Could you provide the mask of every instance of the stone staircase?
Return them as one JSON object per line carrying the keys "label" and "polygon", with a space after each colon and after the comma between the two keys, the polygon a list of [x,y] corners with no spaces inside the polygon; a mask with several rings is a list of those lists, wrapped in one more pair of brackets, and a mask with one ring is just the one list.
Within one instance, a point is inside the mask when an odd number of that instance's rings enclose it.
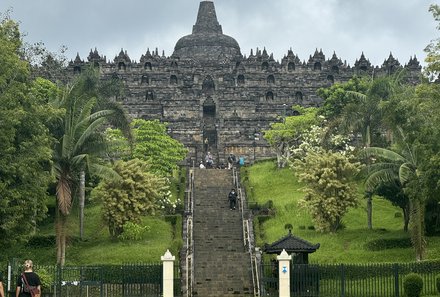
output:
{"label": "stone staircase", "polygon": [[193,229],[194,239],[194,281],[193,294],[200,297],[247,296],[253,295],[252,280],[249,255],[245,251],[243,244],[243,233],[240,209],[229,210],[228,194],[233,186],[232,170],[212,169],[195,169],[194,214],[194,225]]}

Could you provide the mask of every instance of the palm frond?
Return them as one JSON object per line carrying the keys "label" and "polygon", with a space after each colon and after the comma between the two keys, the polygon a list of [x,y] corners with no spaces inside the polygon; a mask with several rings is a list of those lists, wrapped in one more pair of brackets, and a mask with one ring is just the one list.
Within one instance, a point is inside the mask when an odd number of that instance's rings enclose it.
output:
{"label": "palm frond", "polygon": [[377,158],[381,158],[388,161],[398,163],[402,163],[407,162],[405,158],[399,154],[390,150],[378,147],[368,147],[370,148],[366,148],[360,152],[361,157],[368,158],[372,158],[376,157]]}
{"label": "palm frond", "polygon": [[365,187],[368,192],[374,192],[377,187],[381,184],[394,182],[398,178],[394,170],[388,169],[383,169],[375,172],[369,175],[365,182]]}
{"label": "palm frond", "polygon": [[416,168],[410,163],[405,163],[401,165],[399,169],[399,178],[402,185],[406,185],[409,181],[413,179],[416,173]]}
{"label": "palm frond", "polygon": [[72,203],[72,198],[71,185],[69,179],[65,176],[61,176],[58,181],[56,188],[56,192],[58,203],[58,207],[60,211],[63,215],[68,215],[70,211]]}
{"label": "palm frond", "polygon": [[89,171],[97,176],[107,180],[116,181],[120,181],[123,179],[122,178],[116,171],[109,167],[108,166],[96,163],[90,163],[89,166]]}
{"label": "palm frond", "polygon": [[79,115],[76,120],[76,121],[78,124],[76,125],[81,125],[82,122],[89,117],[92,112],[92,110],[96,103],[96,98],[91,98],[83,105]]}
{"label": "palm frond", "polygon": [[72,151],[74,154],[78,152],[80,152],[80,150],[86,140],[94,133],[95,133],[98,128],[102,127],[102,125],[106,122],[106,118],[102,117],[97,119],[89,125],[76,142],[74,147],[73,147]]}

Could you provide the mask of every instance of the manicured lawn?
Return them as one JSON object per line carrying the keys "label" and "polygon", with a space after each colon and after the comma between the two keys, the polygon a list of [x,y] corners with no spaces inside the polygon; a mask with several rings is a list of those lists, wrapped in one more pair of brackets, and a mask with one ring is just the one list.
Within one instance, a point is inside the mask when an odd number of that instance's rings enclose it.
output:
{"label": "manicured lawn", "polygon": [[[242,169],[242,178],[246,187],[249,201],[263,204],[272,199],[275,211],[275,216],[261,223],[257,228],[256,236],[257,246],[261,246],[265,243],[271,243],[286,235],[288,231],[283,228],[287,224],[293,225],[292,233],[314,244],[320,242],[320,248],[309,257],[310,262],[327,263],[356,263],[379,262],[409,262],[415,260],[412,248],[395,248],[377,251],[368,250],[364,246],[370,241],[383,238],[393,239],[410,237],[407,233],[403,232],[403,218],[395,213],[401,213],[400,208],[394,206],[386,200],[377,197],[373,198],[373,230],[368,230],[367,223],[366,202],[359,191],[360,206],[349,211],[342,220],[346,228],[333,234],[329,233],[323,233],[312,230],[313,222],[306,210],[299,207],[297,202],[304,196],[301,187],[291,169],[277,169],[274,162],[266,161]],[[440,259],[440,237],[428,237],[427,259]],[[253,224],[258,225],[257,218]]]}

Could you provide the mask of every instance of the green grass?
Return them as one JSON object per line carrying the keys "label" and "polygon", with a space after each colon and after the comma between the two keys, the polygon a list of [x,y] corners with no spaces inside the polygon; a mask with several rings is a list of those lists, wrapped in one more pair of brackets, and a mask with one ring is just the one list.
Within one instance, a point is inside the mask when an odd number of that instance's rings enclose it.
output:
{"label": "green grass", "polygon": [[[275,216],[258,225],[258,220],[255,220],[256,232],[256,242],[259,247],[266,243],[271,243],[286,235],[285,224],[293,224],[292,233],[314,244],[320,242],[320,248],[308,257],[310,262],[327,263],[357,263],[380,262],[408,262],[416,260],[412,248],[397,248],[378,251],[367,250],[365,246],[369,241],[382,238],[404,238],[410,236],[403,231],[403,217],[395,217],[395,212],[401,212],[400,208],[394,206],[388,201],[377,197],[373,198],[373,230],[367,229],[366,200],[362,198],[360,189],[360,204],[358,208],[352,209],[344,216],[343,221],[345,228],[335,233],[323,233],[308,229],[314,224],[311,217],[306,210],[299,207],[297,202],[304,196],[300,185],[291,169],[277,169],[275,163],[271,161],[266,161],[242,169],[242,175],[249,201],[263,204],[272,199],[275,210]],[[426,259],[440,259],[440,237],[429,237]]]}
{"label": "green grass", "polygon": [[[182,218],[178,214],[175,226],[162,215],[143,217],[141,225],[150,227],[143,240],[137,241],[114,239],[110,237],[108,229],[103,220],[99,203],[95,201],[86,201],[84,229],[84,240],[79,240],[79,225],[78,204],[73,205],[71,214],[68,219],[69,240],[66,255],[66,265],[118,264],[140,262],[160,262],[160,258],[168,248],[178,259],[178,251],[182,244],[181,231]],[[56,260],[56,247],[33,247],[20,243],[9,247],[2,247],[2,252],[0,256],[0,262],[3,267],[8,259],[16,258],[21,260],[28,258],[39,264],[54,264]],[[183,202],[185,187],[184,177],[185,172],[180,173],[176,172],[170,189],[174,198],[179,197]],[[51,236],[55,235],[54,219],[51,215],[38,226],[38,236]],[[47,203],[53,206],[55,198]],[[176,185],[180,180],[184,185]]]}

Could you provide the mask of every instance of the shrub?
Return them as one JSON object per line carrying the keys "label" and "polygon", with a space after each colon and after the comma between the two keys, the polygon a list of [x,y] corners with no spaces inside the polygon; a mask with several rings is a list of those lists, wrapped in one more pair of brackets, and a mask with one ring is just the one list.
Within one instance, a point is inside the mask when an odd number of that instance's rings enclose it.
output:
{"label": "shrub", "polygon": [[306,228],[306,226],[302,225],[300,225],[299,228],[301,230],[305,230]]}
{"label": "shrub", "polygon": [[310,230],[315,230],[315,226],[311,225],[307,227],[309,231]]}
{"label": "shrub", "polygon": [[408,248],[412,247],[411,241],[410,238],[381,238],[379,239],[373,240],[366,243],[364,247],[368,250],[373,251],[379,251],[388,249],[401,248]]}
{"label": "shrub", "polygon": [[436,285],[437,291],[440,295],[440,275],[437,275],[436,280]]}
{"label": "shrub", "polygon": [[140,240],[144,239],[146,234],[151,228],[152,227],[146,226],[141,226],[137,224],[130,222],[128,222],[124,224],[123,233],[118,236],[119,239],[124,240]]}
{"label": "shrub", "polygon": [[38,269],[36,269],[36,272],[40,278],[42,290],[45,291],[50,291],[50,289],[54,282],[54,274],[49,272],[48,270],[42,267],[38,267]]}
{"label": "shrub", "polygon": [[397,218],[401,218],[402,217],[402,213],[400,212],[395,212],[394,217]]}
{"label": "shrub", "polygon": [[415,273],[410,273],[404,277],[403,282],[404,291],[407,297],[419,297],[423,288],[423,280],[420,275],[419,275]]}

